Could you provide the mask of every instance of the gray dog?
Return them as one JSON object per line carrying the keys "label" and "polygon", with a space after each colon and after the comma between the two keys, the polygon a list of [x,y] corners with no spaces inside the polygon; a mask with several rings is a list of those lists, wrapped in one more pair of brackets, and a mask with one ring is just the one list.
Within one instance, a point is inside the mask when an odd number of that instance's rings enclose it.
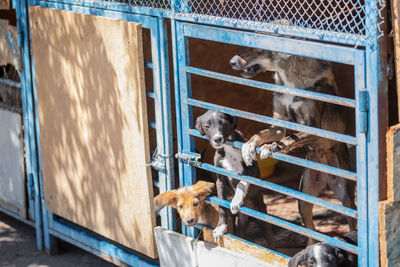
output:
{"label": "gray dog", "polygon": [[[356,256],[341,249],[332,246],[326,243],[316,243],[316,244],[309,246],[292,257],[289,262],[288,267],[296,267],[300,265],[307,267],[352,267],[357,265],[357,258]],[[336,238],[350,243],[357,246],[357,232],[353,231],[346,234],[342,237]]]}
{"label": "gray dog", "polygon": [[[241,75],[246,78],[250,78],[268,70],[274,72],[274,77],[276,84],[288,87],[297,88],[326,94],[337,95],[337,89],[331,64],[320,60],[251,48],[246,48],[240,53],[234,56],[230,61],[232,68],[241,71]],[[307,133],[298,132],[286,137],[286,129],[275,126],[271,126],[267,129],[261,131],[252,136],[250,140],[242,146],[242,155],[246,165],[251,165],[256,156],[256,148],[261,146],[260,157],[265,158],[278,151],[287,153],[300,146],[308,147],[306,159],[343,169],[349,170],[349,153],[346,145],[335,141],[314,136]],[[293,122],[326,130],[342,133],[346,132],[345,116],[340,106],[291,95],[274,93],[273,102],[273,118]],[[300,191],[317,197],[327,186],[333,190],[344,206],[355,209],[354,198],[354,183],[345,179],[305,168],[302,177],[300,185]],[[316,230],[312,219],[312,204],[299,200],[299,210],[303,223],[308,229]],[[352,218],[347,218],[350,229],[354,230],[357,222]],[[309,244],[313,243],[312,239],[309,239]]]}
{"label": "gray dog", "polygon": [[[240,174],[260,178],[257,162],[253,160],[251,165],[248,166],[244,163],[240,149],[225,144],[227,140],[244,142],[242,134],[236,130],[237,118],[228,114],[210,110],[196,119],[196,129],[203,135],[207,136],[211,145],[216,149],[214,157],[214,165]],[[261,190],[244,181],[238,181],[235,179],[218,174],[216,184],[218,197],[227,200],[233,196],[230,207],[232,214],[237,214],[245,201],[247,195],[246,205],[250,208],[265,213],[266,211],[266,206],[263,200],[263,195]],[[227,231],[227,216],[224,209],[220,207],[218,225],[213,232],[214,239],[218,242]],[[271,225],[259,220],[255,220],[267,240],[270,247],[274,247]],[[244,237],[248,225],[249,217],[241,212],[238,216],[238,224],[239,234]]]}

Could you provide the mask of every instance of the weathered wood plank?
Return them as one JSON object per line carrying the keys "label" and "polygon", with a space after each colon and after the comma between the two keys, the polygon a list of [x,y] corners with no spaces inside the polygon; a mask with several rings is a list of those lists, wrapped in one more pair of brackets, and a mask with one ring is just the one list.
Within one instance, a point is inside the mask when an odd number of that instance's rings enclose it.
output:
{"label": "weathered wood plank", "polygon": [[0,66],[11,64],[18,70],[21,68],[21,59],[20,50],[18,46],[18,35],[16,27],[9,25],[8,20],[0,20]]}
{"label": "weathered wood plank", "polygon": [[0,0],[0,10],[9,10],[11,8],[10,1],[11,0]]}
{"label": "weathered wood plank", "polygon": [[[276,254],[255,245],[250,244],[234,238],[225,235],[219,245],[221,247],[246,255],[259,259],[265,262],[274,266],[287,266],[289,259],[280,256]],[[214,242],[212,230],[208,229],[204,227],[203,230],[204,240],[209,243],[216,245],[215,240]]]}
{"label": "weathered wood plank", "polygon": [[393,36],[395,59],[394,63],[395,65],[397,89],[398,107],[398,117],[400,121],[400,0],[391,0],[391,8],[392,20]]}
{"label": "weathered wood plank", "polygon": [[400,215],[400,124],[399,124],[390,128],[387,133],[387,162],[388,200],[380,202],[379,210],[380,244],[381,267],[400,267],[400,233],[399,229]]}
{"label": "weathered wood plank", "polygon": [[387,173],[388,189],[387,193],[388,197],[388,201],[393,202],[400,201],[400,124],[393,126],[388,130],[386,138],[387,144]]}

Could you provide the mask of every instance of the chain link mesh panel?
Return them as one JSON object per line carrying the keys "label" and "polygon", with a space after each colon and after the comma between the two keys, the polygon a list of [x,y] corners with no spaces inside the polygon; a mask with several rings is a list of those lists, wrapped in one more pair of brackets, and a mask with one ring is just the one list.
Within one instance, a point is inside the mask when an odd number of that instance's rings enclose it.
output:
{"label": "chain link mesh panel", "polygon": [[181,8],[180,12],[190,12],[194,15],[198,14],[219,17],[266,23],[275,22],[284,22],[285,25],[297,26],[303,28],[359,35],[365,35],[365,15],[364,0],[294,0],[290,1],[284,0],[192,0],[180,5],[186,9]]}

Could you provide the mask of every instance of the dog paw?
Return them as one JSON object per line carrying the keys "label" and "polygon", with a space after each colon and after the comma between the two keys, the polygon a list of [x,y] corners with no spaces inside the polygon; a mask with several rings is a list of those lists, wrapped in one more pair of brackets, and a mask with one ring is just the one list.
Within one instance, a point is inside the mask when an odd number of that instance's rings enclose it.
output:
{"label": "dog paw", "polygon": [[254,160],[256,160],[256,147],[254,143],[252,142],[248,142],[244,144],[243,145],[241,150],[242,152],[242,156],[244,161],[247,166],[251,166]]}
{"label": "dog paw", "polygon": [[272,143],[274,144],[267,144],[263,145],[260,149],[260,158],[263,159],[270,157],[272,154],[272,153],[276,152],[280,150],[279,145],[276,143]]}
{"label": "dog paw", "polygon": [[221,224],[223,225],[218,225],[213,231],[213,235],[215,242],[219,243],[224,235],[227,233],[227,224]]}
{"label": "dog paw", "polygon": [[242,206],[243,206],[243,200],[241,200],[237,198],[234,197],[231,202],[230,207],[230,209],[232,214],[237,214]]}

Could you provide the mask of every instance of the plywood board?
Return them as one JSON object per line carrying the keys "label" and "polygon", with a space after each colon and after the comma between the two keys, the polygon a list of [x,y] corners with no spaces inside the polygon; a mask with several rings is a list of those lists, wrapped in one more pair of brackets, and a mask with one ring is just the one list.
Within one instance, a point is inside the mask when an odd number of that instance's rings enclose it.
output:
{"label": "plywood board", "polygon": [[9,25],[8,20],[0,20],[0,66],[11,64],[18,70],[21,68],[21,57],[20,50],[18,46],[18,35],[16,27]]}
{"label": "plywood board", "polygon": [[30,7],[33,56],[36,78],[40,132],[44,192],[47,208],[54,213],[130,248],[152,257],[157,257],[154,238],[155,215],[152,202],[153,196],[150,169],[147,165],[150,159],[144,81],[141,25],[99,17],[39,7]]}
{"label": "plywood board", "polygon": [[17,113],[11,112],[0,108],[0,206],[1,206],[20,215],[24,218],[26,218],[26,196],[24,162],[24,153],[22,137],[22,132],[21,115]]}
{"label": "plywood board", "polygon": [[160,227],[156,227],[155,232],[158,251],[160,259],[160,266],[163,267],[182,266],[187,267],[240,267],[244,266],[259,267],[265,267],[280,266],[267,263],[247,255],[238,253],[218,246],[194,239],[178,233],[164,229]]}

